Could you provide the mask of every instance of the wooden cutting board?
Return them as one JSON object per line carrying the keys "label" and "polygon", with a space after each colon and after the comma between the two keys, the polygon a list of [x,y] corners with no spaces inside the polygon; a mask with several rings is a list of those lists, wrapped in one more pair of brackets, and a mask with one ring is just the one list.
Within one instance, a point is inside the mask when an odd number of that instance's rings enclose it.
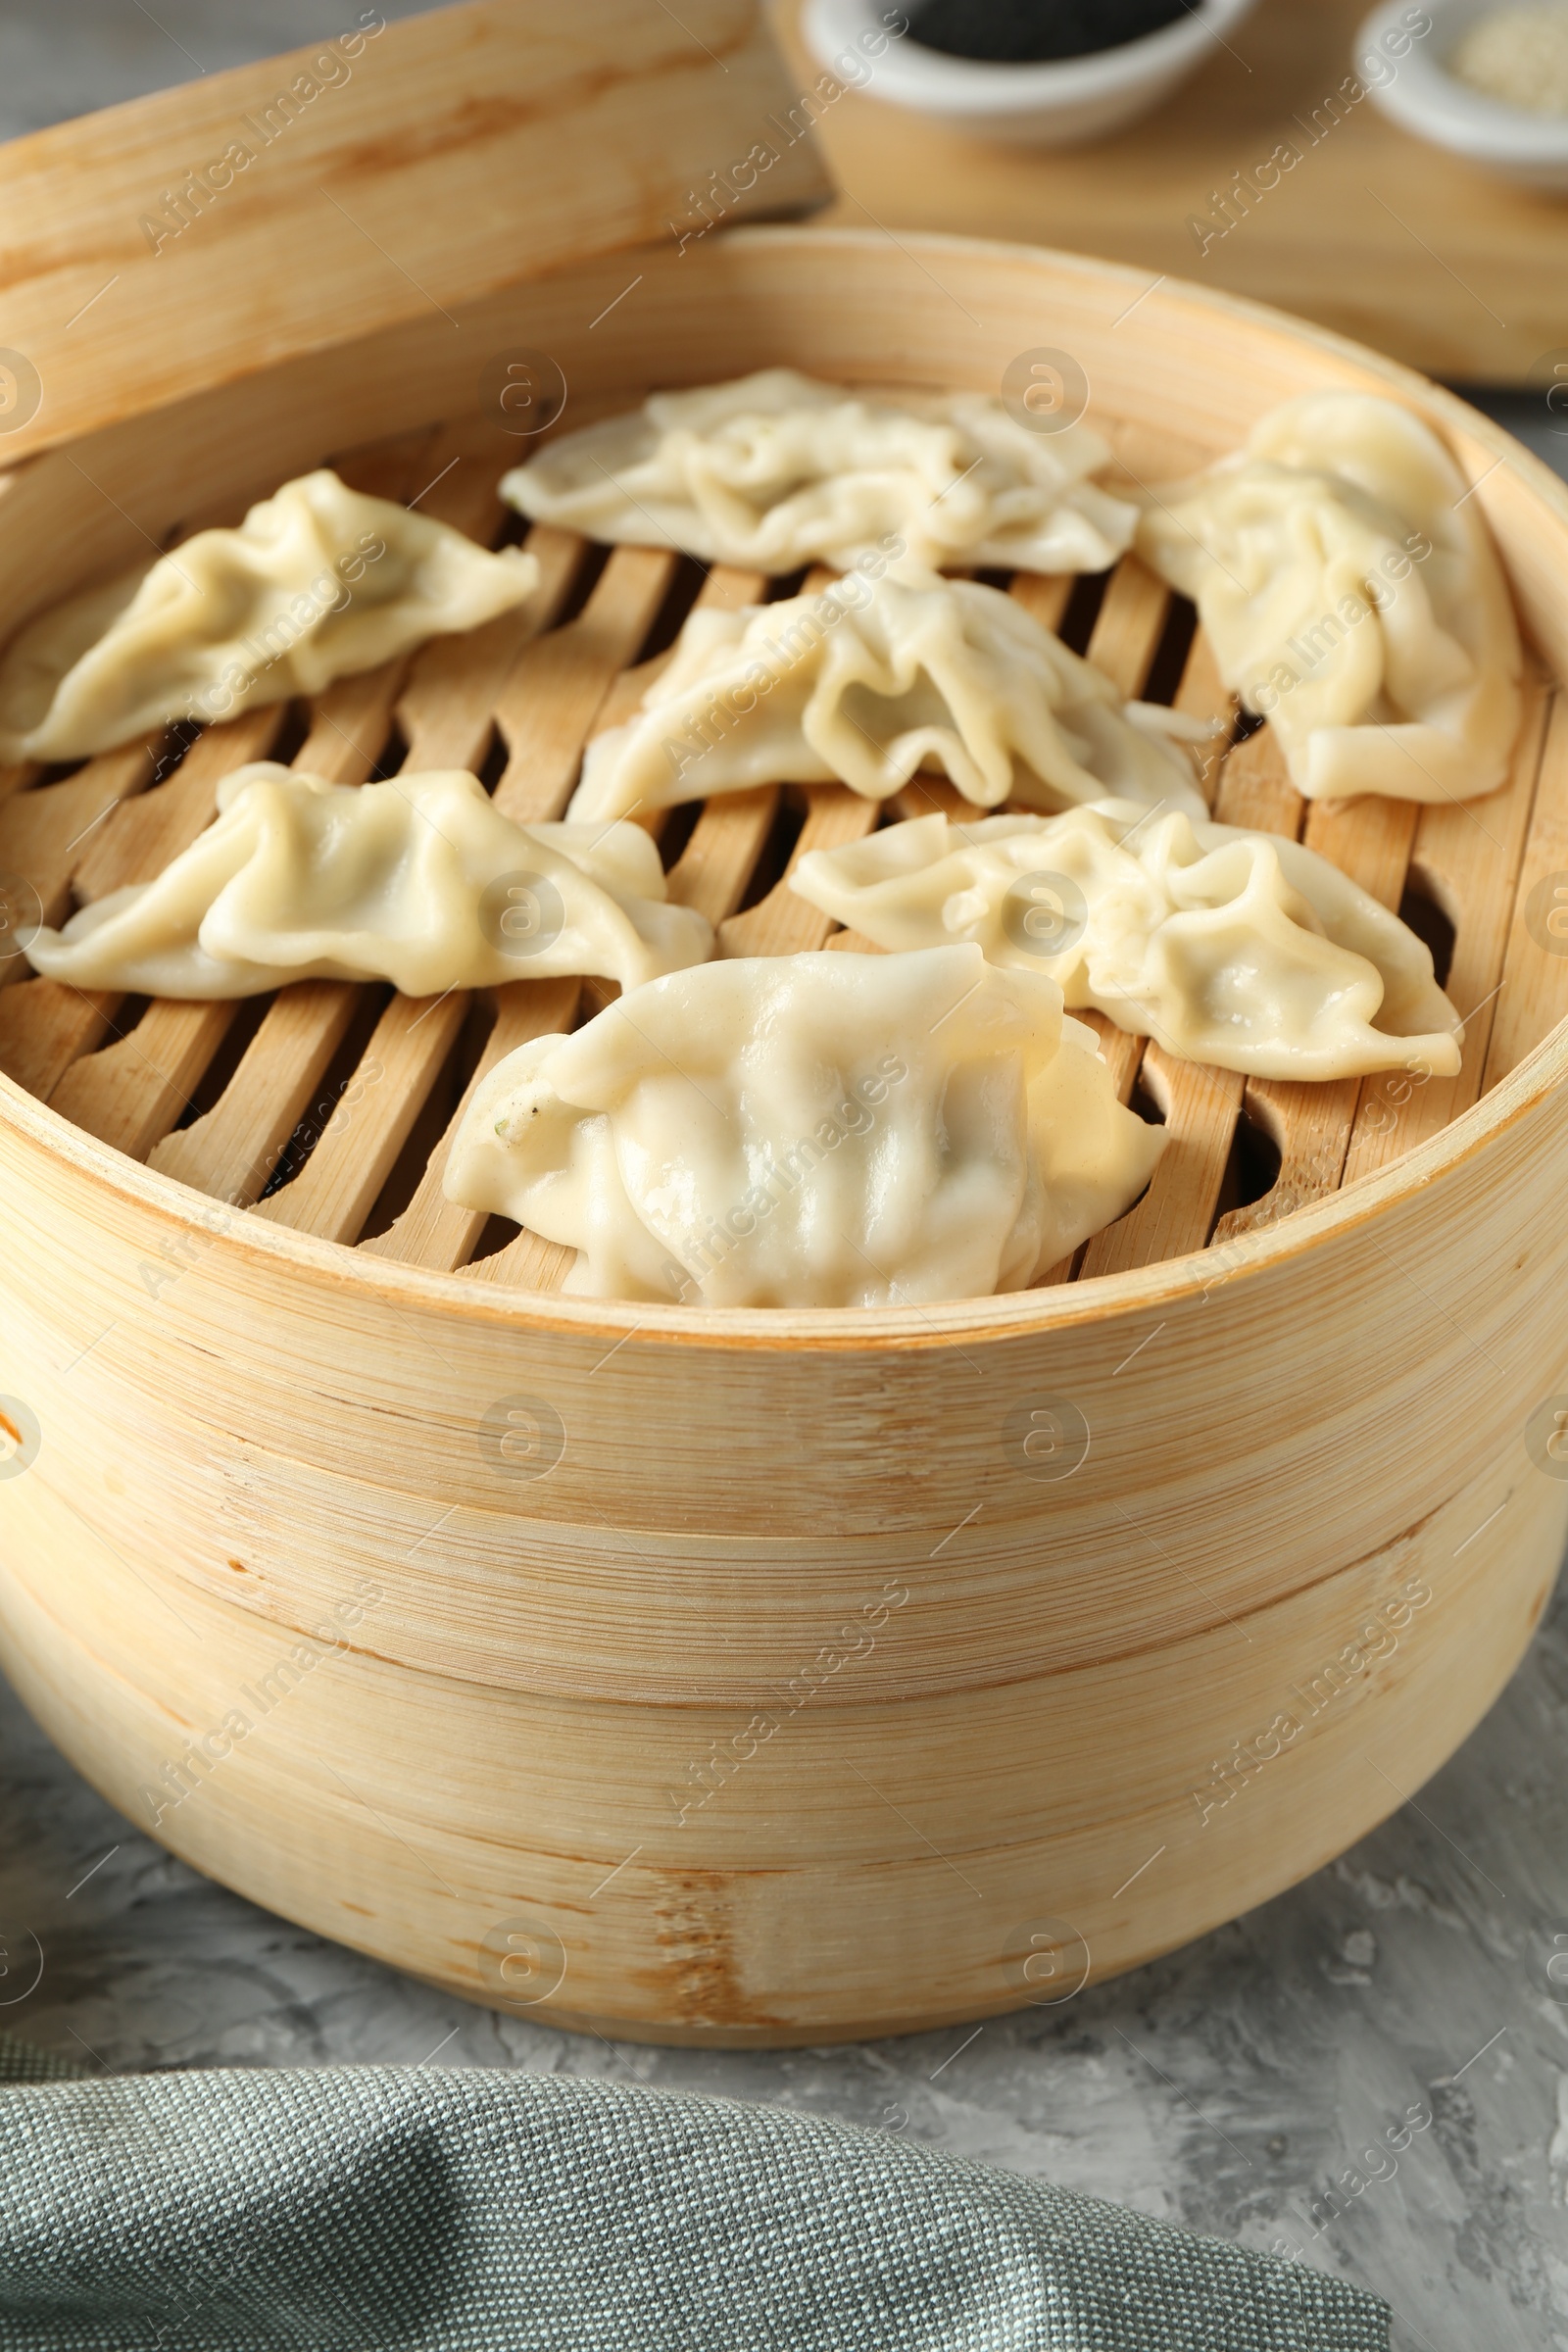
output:
{"label": "wooden cutting board", "polygon": [[[1345,101],[1368,0],[1267,0],[1214,50],[1211,62],[1157,112],[1111,140],[1075,151],[1032,151],[961,138],[856,89],[824,107],[817,130],[843,194],[829,219],[1029,240],[1103,256],[1266,301],[1323,323],[1447,380],[1502,385],[1551,379],[1536,363],[1568,345],[1568,201],[1512,187],[1399,130],[1367,99]],[[1250,175],[1286,140],[1301,157],[1232,229],[1200,248],[1191,220],[1222,225],[1209,201],[1239,171]],[[796,26],[801,0],[787,0],[786,41],[803,91],[814,86],[820,69],[805,56]]]}

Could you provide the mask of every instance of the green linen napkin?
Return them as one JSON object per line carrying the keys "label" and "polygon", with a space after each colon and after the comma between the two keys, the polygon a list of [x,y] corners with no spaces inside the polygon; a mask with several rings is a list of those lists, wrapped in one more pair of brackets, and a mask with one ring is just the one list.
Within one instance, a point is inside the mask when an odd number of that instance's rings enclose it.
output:
{"label": "green linen napkin", "polygon": [[0,2039],[0,2352],[1388,2352],[1385,2305],[1349,2284],[894,2137],[789,2111],[558,2076],[432,2069],[222,2070],[80,2081],[77,2069]]}

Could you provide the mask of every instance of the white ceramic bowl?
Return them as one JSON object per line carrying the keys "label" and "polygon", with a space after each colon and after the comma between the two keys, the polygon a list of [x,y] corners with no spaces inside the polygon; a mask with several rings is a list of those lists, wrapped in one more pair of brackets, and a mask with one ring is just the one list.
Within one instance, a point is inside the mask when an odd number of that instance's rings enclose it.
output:
{"label": "white ceramic bowl", "polygon": [[808,44],[819,64],[869,95],[938,120],[955,129],[990,139],[1039,146],[1074,146],[1104,136],[1148,113],[1214,52],[1215,44],[1250,12],[1256,0],[1202,0],[1179,21],[1144,37],[1079,58],[1036,64],[1004,64],[956,58],[922,46],[910,35],[888,40],[880,0],[808,0],[802,22]]}
{"label": "white ceramic bowl", "polygon": [[[1502,0],[1421,0],[1433,29],[1410,47],[1386,83],[1369,85],[1377,105],[1400,126],[1504,177],[1544,190],[1568,190],[1568,120],[1535,113],[1480,94],[1447,71],[1446,62],[1469,24],[1500,5]],[[1381,46],[1408,13],[1407,0],[1389,0],[1364,22],[1356,45],[1356,63]]]}

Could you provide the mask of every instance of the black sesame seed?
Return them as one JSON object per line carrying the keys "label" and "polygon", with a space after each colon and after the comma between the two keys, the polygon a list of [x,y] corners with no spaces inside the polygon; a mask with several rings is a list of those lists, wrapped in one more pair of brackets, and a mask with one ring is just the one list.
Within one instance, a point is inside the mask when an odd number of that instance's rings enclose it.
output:
{"label": "black sesame seed", "polygon": [[969,59],[1002,63],[1037,63],[1079,57],[1137,40],[1192,13],[1185,0],[920,0],[910,9],[910,38],[927,48]]}

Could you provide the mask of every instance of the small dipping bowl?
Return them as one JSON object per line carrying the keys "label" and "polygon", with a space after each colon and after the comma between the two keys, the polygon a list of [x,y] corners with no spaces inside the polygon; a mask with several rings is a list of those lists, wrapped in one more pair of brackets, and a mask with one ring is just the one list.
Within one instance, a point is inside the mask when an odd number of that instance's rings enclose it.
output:
{"label": "small dipping bowl", "polygon": [[[1149,113],[1212,54],[1216,42],[1250,12],[1256,0],[1201,0],[1180,19],[1143,37],[1075,58],[1038,63],[1001,63],[966,59],[924,47],[911,32],[889,40],[886,16],[877,0],[808,0],[802,26],[816,62],[867,94],[941,122],[954,130],[988,139],[1040,147],[1076,146],[1106,136]],[[843,71],[845,58],[857,61],[854,71]]]}
{"label": "small dipping bowl", "polygon": [[[1507,179],[1546,191],[1568,191],[1568,119],[1514,106],[1475,90],[1448,70],[1447,62],[1469,26],[1503,5],[1505,0],[1422,0],[1423,13],[1431,19],[1432,30],[1412,43],[1390,81],[1370,89],[1377,106],[1401,127]],[[1407,0],[1391,0],[1365,20],[1356,42],[1357,59],[1372,49],[1387,51],[1388,36],[1398,34],[1409,13]]]}

